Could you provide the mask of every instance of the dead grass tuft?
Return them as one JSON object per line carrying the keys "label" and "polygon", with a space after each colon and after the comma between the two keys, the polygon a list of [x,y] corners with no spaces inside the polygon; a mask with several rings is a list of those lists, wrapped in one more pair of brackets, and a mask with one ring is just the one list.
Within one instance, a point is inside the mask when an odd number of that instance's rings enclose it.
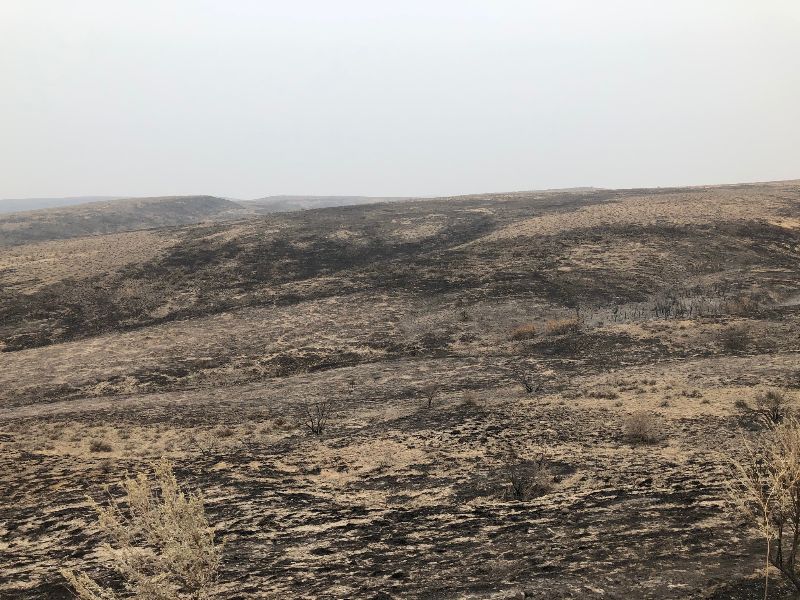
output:
{"label": "dead grass tuft", "polygon": [[517,341],[526,340],[535,338],[538,329],[534,323],[526,323],[513,328],[510,335],[510,340]]}
{"label": "dead grass tuft", "polygon": [[580,329],[580,320],[574,317],[550,319],[545,323],[545,335],[560,335],[578,332]]}

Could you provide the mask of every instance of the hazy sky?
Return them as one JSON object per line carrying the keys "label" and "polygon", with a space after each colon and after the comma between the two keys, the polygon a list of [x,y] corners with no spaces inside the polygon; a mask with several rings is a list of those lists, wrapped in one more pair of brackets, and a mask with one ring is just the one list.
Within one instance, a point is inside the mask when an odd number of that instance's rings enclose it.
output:
{"label": "hazy sky", "polygon": [[438,195],[592,185],[622,187],[800,178],[800,3],[796,0],[585,1],[351,0],[0,0],[0,198],[33,196],[210,194],[246,198],[277,194]]}

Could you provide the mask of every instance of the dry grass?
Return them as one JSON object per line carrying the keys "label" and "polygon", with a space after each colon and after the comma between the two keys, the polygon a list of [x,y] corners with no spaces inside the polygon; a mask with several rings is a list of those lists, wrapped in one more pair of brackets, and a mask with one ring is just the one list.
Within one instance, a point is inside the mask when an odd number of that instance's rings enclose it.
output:
{"label": "dry grass", "polygon": [[[358,226],[359,212],[305,214],[283,238],[261,223],[234,230],[219,225],[164,233],[188,238],[177,247],[165,272],[181,281],[169,302],[190,309],[156,325],[131,323],[92,337],[2,354],[0,426],[0,485],[10,490],[6,523],[0,523],[0,596],[45,597],[58,566],[74,566],[104,579],[111,556],[90,548],[98,529],[81,508],[86,482],[119,476],[165,454],[209,494],[208,513],[231,538],[219,596],[360,597],[385,589],[388,595],[467,597],[507,587],[511,576],[469,577],[500,556],[516,580],[535,578],[536,596],[595,593],[569,586],[578,579],[599,582],[604,597],[699,595],[713,578],[736,580],[756,565],[751,545],[735,551],[744,535],[717,516],[723,472],[717,450],[740,452],[734,399],[755,399],[756,390],[795,385],[799,326],[795,309],[762,311],[745,321],[718,310],[665,319],[652,313],[652,296],[678,281],[719,303],[754,288],[787,298],[796,273],[781,232],[760,231],[737,251],[736,238],[717,227],[667,230],[645,213],[641,229],[581,230],[537,246],[508,242],[461,252],[453,263],[444,250],[548,209],[512,199],[485,223],[452,203],[439,205],[446,227],[412,254],[362,257],[348,232],[383,249],[387,207],[367,228]],[[304,401],[339,399],[342,407],[320,436],[306,435],[296,418]],[[682,548],[691,540],[690,556],[653,555],[647,571],[617,568],[602,557],[630,557],[632,549],[651,549],[653,541]],[[108,309],[148,293],[148,286],[111,264],[106,282],[115,282]],[[750,324],[754,341],[747,354],[720,351],[719,331],[737,321]],[[11,308],[31,317],[26,333],[70,324],[34,321],[57,313],[42,302],[32,310],[18,299]],[[653,414],[625,424],[630,443],[665,443],[633,448],[620,435],[627,413],[643,409]],[[502,445],[513,435],[521,454],[503,468]],[[528,325],[531,342],[509,342],[513,325]],[[556,220],[569,229],[571,208],[558,196]],[[92,453],[89,440],[106,440],[114,450]],[[319,253],[337,257],[315,273]],[[282,247],[295,241],[307,250],[281,254]],[[0,275],[24,280],[27,266]],[[777,345],[767,350],[762,338],[768,328]],[[413,215],[405,227],[427,236]],[[543,465],[528,449],[548,448]],[[337,229],[333,244],[314,241]],[[8,340],[22,331],[4,322]],[[499,499],[533,499],[529,507]],[[434,551],[436,570],[423,561]],[[724,226],[725,211],[712,218]],[[412,210],[430,210],[427,200]]]}
{"label": "dry grass", "polygon": [[544,330],[547,335],[559,335],[577,332],[580,330],[581,323],[577,317],[566,317],[566,318],[547,319]]}
{"label": "dry grass", "polygon": [[[787,200],[775,197],[769,199],[753,194],[745,201],[741,191],[718,188],[703,190],[690,190],[680,193],[630,197],[619,201],[582,207],[568,214],[548,214],[534,217],[513,223],[486,236],[483,240],[492,241],[525,236],[551,235],[570,230],[611,226],[664,224],[677,225],[714,223],[720,213],[732,220],[759,220],[778,217],[791,206]],[[791,185],[776,183],[776,189],[783,185]]]}
{"label": "dry grass", "polygon": [[0,249],[0,283],[19,292],[31,293],[45,286],[67,278],[81,279],[113,271],[127,265],[152,260],[163,253],[179,240],[166,234],[144,231],[138,231],[66,240],[42,242]]}

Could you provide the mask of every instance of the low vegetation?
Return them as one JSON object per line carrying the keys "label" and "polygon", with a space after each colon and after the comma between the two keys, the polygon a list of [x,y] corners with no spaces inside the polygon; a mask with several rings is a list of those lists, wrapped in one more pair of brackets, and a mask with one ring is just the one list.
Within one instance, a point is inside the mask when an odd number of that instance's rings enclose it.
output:
{"label": "low vegetation", "polygon": [[632,413],[626,420],[624,426],[624,435],[625,439],[634,444],[654,444],[661,440],[663,436],[663,425],[660,419],[652,413],[648,411],[643,410]]}
{"label": "low vegetation", "polygon": [[748,456],[742,461],[733,463],[733,475],[731,483],[732,499],[749,524],[765,541],[765,587],[764,598],[768,597],[770,565],[776,568],[793,586],[800,594],[800,566],[797,561],[800,550],[800,426],[796,420],[788,420],[773,429],[752,448],[748,447]]}
{"label": "low vegetation", "polygon": [[112,560],[112,567],[121,578],[124,592],[102,585],[82,571],[62,570],[63,575],[81,600],[115,600],[119,598],[135,598],[139,600],[172,600],[176,599],[201,600],[209,596],[215,584],[222,551],[222,544],[215,541],[215,533],[205,516],[203,495],[186,492],[179,486],[169,463],[163,460],[153,465],[153,475],[141,473],[134,478],[126,478],[122,483],[123,496],[119,497],[110,496],[107,505],[102,505],[92,502],[99,518],[99,527],[106,540],[106,549]]}
{"label": "low vegetation", "polygon": [[503,462],[502,469],[507,481],[507,486],[504,492],[504,496],[509,499],[524,501],[549,493],[553,486],[553,475],[547,463],[545,452],[538,452],[532,459],[524,459],[514,447],[508,447]]}

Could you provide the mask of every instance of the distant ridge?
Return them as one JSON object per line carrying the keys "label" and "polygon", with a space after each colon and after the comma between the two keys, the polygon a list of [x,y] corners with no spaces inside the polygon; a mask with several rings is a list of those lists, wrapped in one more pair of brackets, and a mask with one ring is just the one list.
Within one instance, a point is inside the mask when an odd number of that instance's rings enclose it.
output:
{"label": "distant ridge", "polygon": [[59,207],[82,204],[92,202],[114,200],[124,198],[124,196],[78,196],[74,197],[32,198],[0,199],[0,213],[7,213]]}
{"label": "distant ridge", "polygon": [[238,218],[252,213],[233,201],[211,196],[179,196],[171,197],[137,198],[94,201],[76,205],[25,211],[0,215],[0,245],[13,245],[32,242],[71,238],[92,235],[189,224],[209,220],[225,220]]}
{"label": "distant ridge", "polygon": [[249,201],[241,201],[240,204],[244,206],[253,206],[258,208],[260,212],[285,212],[332,207],[369,204],[385,202],[403,201],[413,199],[412,197],[379,197],[357,196],[320,196],[298,195],[275,195]]}

